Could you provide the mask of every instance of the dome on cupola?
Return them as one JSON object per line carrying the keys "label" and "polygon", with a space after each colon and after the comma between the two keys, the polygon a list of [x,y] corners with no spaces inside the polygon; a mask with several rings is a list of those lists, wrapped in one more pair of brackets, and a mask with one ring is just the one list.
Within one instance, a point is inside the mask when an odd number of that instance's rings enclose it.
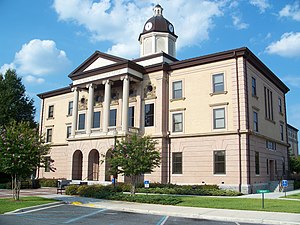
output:
{"label": "dome on cupola", "polygon": [[177,35],[175,35],[174,27],[172,23],[171,23],[166,19],[163,16],[162,11],[163,13],[163,8],[158,4],[153,8],[154,14],[152,18],[148,19],[144,26],[143,31],[140,35],[139,38],[140,41],[141,35],[146,34],[152,32],[162,32],[171,34],[177,38]]}

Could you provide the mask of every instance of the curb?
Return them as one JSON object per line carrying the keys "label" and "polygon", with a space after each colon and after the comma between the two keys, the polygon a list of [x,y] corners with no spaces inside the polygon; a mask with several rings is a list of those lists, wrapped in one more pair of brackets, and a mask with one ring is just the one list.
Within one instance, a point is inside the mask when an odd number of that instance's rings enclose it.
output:
{"label": "curb", "polygon": [[4,213],[5,214],[14,214],[23,213],[29,211],[41,209],[48,207],[64,204],[66,203],[63,202],[55,202],[51,203],[48,203],[40,205],[33,206],[17,209],[16,210]]}

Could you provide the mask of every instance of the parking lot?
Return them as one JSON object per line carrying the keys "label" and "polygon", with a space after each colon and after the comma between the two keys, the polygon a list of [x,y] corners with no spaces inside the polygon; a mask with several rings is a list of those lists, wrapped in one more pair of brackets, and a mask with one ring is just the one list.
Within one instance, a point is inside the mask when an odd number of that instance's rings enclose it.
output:
{"label": "parking lot", "polygon": [[[230,222],[215,221],[195,219],[176,217],[148,214],[143,214],[111,210],[100,208],[85,207],[72,205],[61,204],[59,205],[55,205],[39,209],[34,209],[22,212],[10,214],[0,215],[0,225],[15,225],[19,224],[26,225],[35,225],[72,224],[97,225],[97,224],[106,225],[139,225],[143,224],[150,225],[178,225],[187,224],[192,225],[196,224],[211,225],[235,225],[238,223]],[[242,224],[246,225],[246,223]]]}

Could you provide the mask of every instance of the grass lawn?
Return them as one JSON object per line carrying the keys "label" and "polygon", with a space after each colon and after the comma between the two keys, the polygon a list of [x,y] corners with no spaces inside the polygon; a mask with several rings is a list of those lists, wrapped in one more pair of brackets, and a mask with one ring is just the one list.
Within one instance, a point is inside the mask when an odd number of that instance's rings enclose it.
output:
{"label": "grass lawn", "polygon": [[[287,198],[300,199],[300,193],[296,194],[290,195],[287,195],[286,199]],[[283,196],[282,198],[284,198]]]}
{"label": "grass lawn", "polygon": [[39,197],[22,197],[21,196],[20,201],[14,201],[14,200],[10,198],[6,198],[0,199],[0,214],[4,214],[3,213],[12,211],[18,209],[26,207],[39,205],[49,203],[54,202],[57,200],[43,198]]}
{"label": "grass lawn", "polygon": [[233,198],[225,198],[203,197],[181,197],[182,202],[177,205],[182,206],[198,207],[209,208],[230,209],[245,210],[264,211],[279,212],[296,213],[300,213],[300,201],[287,200],[265,199],[264,209],[262,209],[262,203],[261,199],[255,199]]}

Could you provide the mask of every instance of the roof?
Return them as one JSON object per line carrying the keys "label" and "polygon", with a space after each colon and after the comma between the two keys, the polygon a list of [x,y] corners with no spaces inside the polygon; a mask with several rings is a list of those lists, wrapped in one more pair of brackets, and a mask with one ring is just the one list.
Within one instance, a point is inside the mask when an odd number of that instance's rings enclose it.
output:
{"label": "roof", "polygon": [[298,133],[299,130],[293,126],[289,124],[287,124],[287,127],[293,130],[296,130]]}
{"label": "roof", "polygon": [[67,86],[69,87],[65,87],[58,89],[46,92],[38,94],[37,96],[42,99],[46,98],[60,95],[68,93],[72,92],[71,91],[71,86]]}

